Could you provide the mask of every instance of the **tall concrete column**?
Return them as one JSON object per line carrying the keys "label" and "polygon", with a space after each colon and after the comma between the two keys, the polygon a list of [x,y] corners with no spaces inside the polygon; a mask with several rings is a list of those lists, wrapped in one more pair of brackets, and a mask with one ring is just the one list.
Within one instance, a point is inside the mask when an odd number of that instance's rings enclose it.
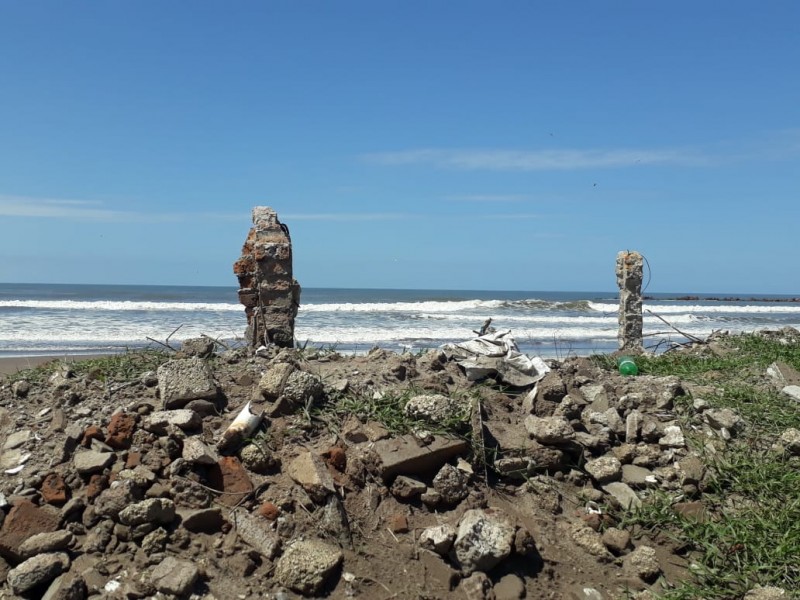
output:
{"label": "tall concrete column", "polygon": [[239,281],[238,300],[244,305],[248,323],[245,336],[248,344],[251,348],[272,344],[282,347],[294,347],[294,322],[299,305],[300,287],[292,274],[292,250],[288,227],[280,222],[275,211],[269,207],[257,206],[252,209],[253,224],[245,241],[240,259],[234,263],[233,270]]}
{"label": "tall concrete column", "polygon": [[616,272],[617,284],[620,290],[619,325],[618,337],[620,350],[624,351],[641,352],[643,343],[642,332],[643,327],[642,304],[643,258],[639,252],[633,251],[618,252],[616,263]]}

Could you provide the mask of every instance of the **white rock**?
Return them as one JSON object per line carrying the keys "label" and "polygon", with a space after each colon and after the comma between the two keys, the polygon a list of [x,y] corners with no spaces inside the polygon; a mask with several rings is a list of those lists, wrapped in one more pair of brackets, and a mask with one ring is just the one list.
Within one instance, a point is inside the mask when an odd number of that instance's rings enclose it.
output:
{"label": "white rock", "polygon": [[453,550],[457,561],[464,571],[468,573],[475,571],[488,571],[510,555],[514,541],[515,527],[505,513],[497,509],[489,509],[483,510],[473,509],[465,512],[459,523]]}

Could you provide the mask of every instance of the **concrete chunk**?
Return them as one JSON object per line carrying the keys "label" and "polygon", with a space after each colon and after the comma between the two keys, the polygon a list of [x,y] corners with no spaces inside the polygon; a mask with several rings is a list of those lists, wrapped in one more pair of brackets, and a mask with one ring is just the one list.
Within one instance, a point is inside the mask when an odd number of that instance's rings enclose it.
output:
{"label": "concrete chunk", "polygon": [[434,436],[433,441],[424,446],[415,436],[408,434],[403,436],[377,441],[372,448],[380,462],[380,474],[386,481],[397,475],[402,474],[411,475],[435,472],[451,458],[467,451],[468,445],[465,440],[440,436]]}
{"label": "concrete chunk", "polygon": [[192,358],[172,360],[159,366],[158,371],[159,392],[165,409],[172,409],[181,408],[191,400],[200,399],[211,399],[217,397],[217,390],[209,365],[202,359],[193,356]]}

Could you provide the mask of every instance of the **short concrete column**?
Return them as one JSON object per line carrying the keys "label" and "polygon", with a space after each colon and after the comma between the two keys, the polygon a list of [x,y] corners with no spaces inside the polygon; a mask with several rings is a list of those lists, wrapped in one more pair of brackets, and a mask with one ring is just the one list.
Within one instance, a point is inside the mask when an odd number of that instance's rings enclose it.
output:
{"label": "short concrete column", "polygon": [[616,263],[616,272],[617,284],[620,290],[619,325],[618,337],[620,351],[641,352],[643,342],[642,333],[643,327],[642,304],[643,258],[639,252],[633,251],[618,252]]}
{"label": "short concrete column", "polygon": [[280,222],[275,211],[269,207],[257,206],[252,209],[253,226],[250,230],[244,244],[241,258],[234,263],[233,270],[239,281],[239,301],[244,305],[248,323],[245,336],[248,344],[251,348],[272,344],[282,347],[294,347],[294,322],[299,305],[300,287],[292,274],[292,250],[288,227]]}

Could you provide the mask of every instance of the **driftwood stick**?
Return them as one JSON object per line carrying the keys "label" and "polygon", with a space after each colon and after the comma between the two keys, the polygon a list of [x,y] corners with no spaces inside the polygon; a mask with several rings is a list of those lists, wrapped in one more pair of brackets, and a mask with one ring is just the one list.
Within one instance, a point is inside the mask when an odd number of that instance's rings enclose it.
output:
{"label": "driftwood stick", "polygon": [[145,338],[150,341],[166,348],[174,352],[177,350],[168,344],[154,339],[148,336]]}
{"label": "driftwood stick", "polygon": [[682,331],[677,328],[660,316],[649,309],[646,309],[646,311],[657,318],[669,327],[681,335],[690,340],[697,342],[701,342],[704,341],[697,337]]}

